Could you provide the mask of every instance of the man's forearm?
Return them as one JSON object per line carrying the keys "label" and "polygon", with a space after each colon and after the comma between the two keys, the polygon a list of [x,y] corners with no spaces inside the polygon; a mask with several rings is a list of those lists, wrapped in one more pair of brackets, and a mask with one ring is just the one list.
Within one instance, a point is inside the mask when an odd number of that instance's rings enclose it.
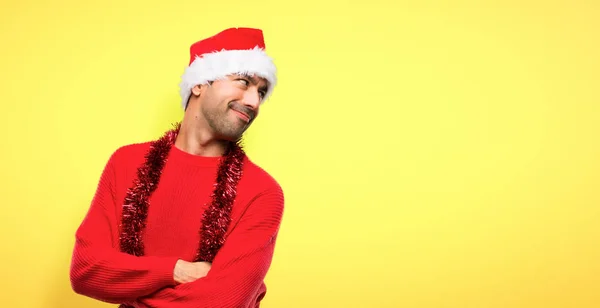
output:
{"label": "man's forearm", "polygon": [[173,271],[177,258],[143,257],[137,257],[115,251],[103,251],[86,246],[83,242],[77,242],[74,252],[70,272],[70,276],[72,288],[76,293],[110,303],[121,303],[127,301],[132,301],[140,297],[146,296],[164,287],[175,285]]}

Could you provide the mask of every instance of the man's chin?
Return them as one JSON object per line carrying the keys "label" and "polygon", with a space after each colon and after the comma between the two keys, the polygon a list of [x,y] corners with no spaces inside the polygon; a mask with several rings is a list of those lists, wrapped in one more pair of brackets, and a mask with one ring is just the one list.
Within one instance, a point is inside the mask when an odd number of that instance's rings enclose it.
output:
{"label": "man's chin", "polygon": [[242,132],[234,132],[236,133],[231,132],[225,133],[220,135],[220,139],[227,141],[234,142],[238,141],[239,140],[243,137],[244,131],[240,131]]}

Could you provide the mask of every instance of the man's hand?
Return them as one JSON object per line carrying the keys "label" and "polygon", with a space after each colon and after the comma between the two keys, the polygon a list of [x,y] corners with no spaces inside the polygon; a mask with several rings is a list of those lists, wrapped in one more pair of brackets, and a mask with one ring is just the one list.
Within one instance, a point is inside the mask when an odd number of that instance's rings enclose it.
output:
{"label": "man's hand", "polygon": [[211,268],[211,263],[205,262],[188,262],[180,259],[176,263],[174,270],[174,280],[178,283],[189,283],[206,276]]}

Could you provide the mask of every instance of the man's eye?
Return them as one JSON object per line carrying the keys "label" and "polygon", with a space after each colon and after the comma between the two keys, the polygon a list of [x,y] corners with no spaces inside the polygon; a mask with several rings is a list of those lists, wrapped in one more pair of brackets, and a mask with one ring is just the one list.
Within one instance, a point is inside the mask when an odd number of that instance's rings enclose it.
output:
{"label": "man's eye", "polygon": [[239,80],[243,85],[247,86],[249,85],[249,81],[245,79],[239,79]]}

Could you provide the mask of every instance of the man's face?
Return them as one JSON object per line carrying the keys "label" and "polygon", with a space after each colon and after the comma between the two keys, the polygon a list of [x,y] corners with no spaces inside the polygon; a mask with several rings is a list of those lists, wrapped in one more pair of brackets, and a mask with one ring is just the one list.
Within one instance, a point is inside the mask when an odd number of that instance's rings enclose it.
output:
{"label": "man's face", "polygon": [[260,105],[267,91],[268,85],[266,80],[256,76],[244,75],[231,75],[226,78],[214,81],[211,85],[203,85],[200,97],[200,110],[209,125],[218,138],[234,141],[240,138],[257,116]]}

